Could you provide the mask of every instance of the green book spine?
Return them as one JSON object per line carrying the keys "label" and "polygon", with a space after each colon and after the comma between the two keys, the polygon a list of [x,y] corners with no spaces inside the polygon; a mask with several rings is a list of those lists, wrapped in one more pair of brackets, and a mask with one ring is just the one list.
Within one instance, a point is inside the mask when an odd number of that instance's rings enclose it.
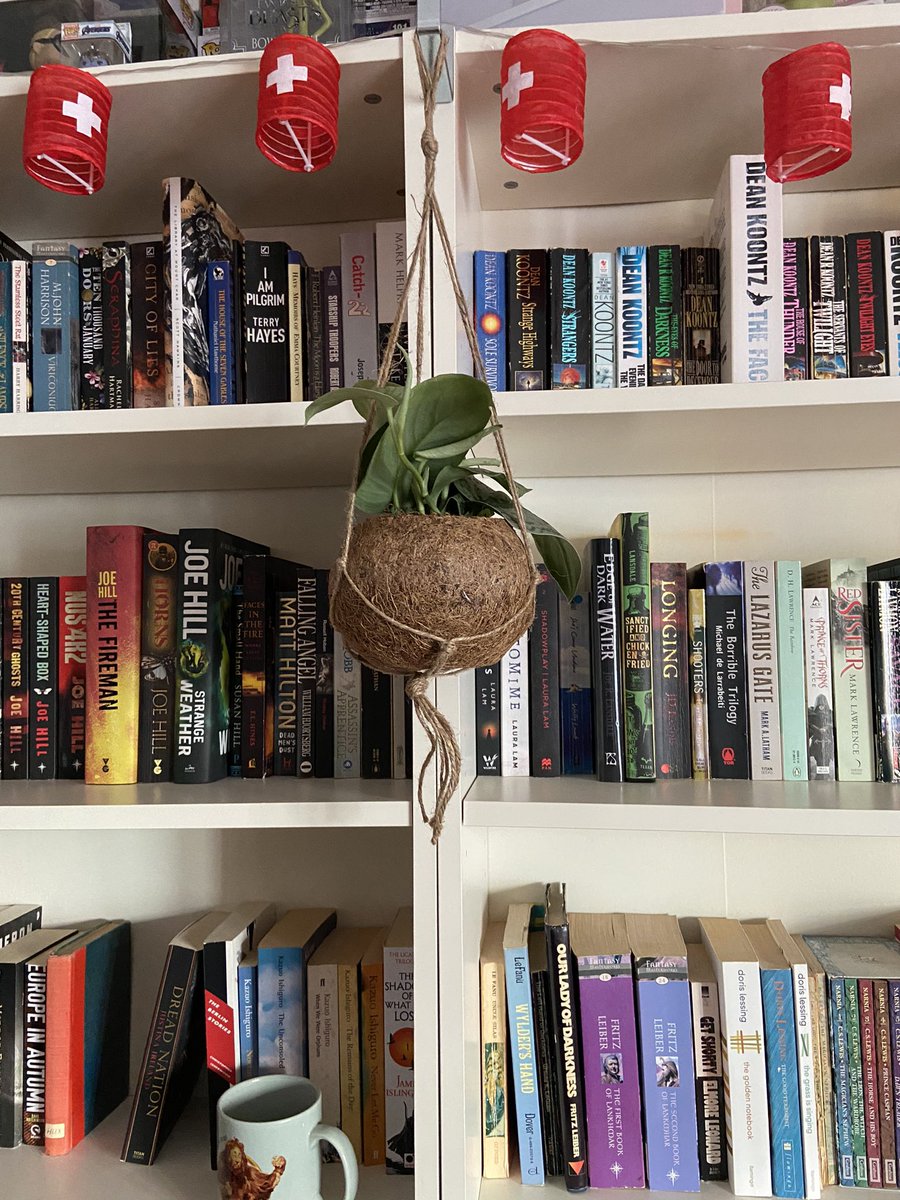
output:
{"label": "green book spine", "polygon": [[808,780],[808,769],[804,667],[803,618],[801,564],[797,561],[777,561],[776,566],[776,631],[783,767],[784,780]]}
{"label": "green book spine", "polygon": [[863,1069],[857,980],[845,979],[846,1014],[848,1037],[851,1130],[855,1186],[867,1187],[867,1154],[863,1083]]}
{"label": "green book spine", "polygon": [[610,536],[621,539],[622,590],[621,597],[623,624],[625,721],[625,779],[636,781],[656,779],[654,740],[651,646],[649,514],[643,512],[619,514]]}

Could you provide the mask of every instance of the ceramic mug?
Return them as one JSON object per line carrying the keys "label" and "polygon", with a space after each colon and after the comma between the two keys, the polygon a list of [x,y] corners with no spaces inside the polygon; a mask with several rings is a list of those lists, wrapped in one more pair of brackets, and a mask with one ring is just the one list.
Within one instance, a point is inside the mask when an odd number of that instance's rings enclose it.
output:
{"label": "ceramic mug", "polygon": [[344,1200],[355,1200],[358,1186],[358,1166],[350,1141],[339,1129],[321,1123],[322,1099],[320,1091],[306,1078],[274,1074],[244,1081],[227,1090],[218,1101],[218,1171],[220,1200],[321,1200],[321,1142],[329,1143],[340,1157],[345,1173]]}

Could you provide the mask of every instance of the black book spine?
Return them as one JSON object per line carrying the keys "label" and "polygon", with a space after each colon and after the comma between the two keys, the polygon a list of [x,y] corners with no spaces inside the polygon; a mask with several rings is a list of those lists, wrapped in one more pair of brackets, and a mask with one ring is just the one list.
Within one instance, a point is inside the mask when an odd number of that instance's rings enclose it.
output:
{"label": "black book spine", "polygon": [[84,779],[86,731],[86,679],[87,603],[85,577],[61,577],[59,584],[58,611],[58,664],[57,675],[58,697],[58,737],[57,776],[63,779]]}
{"label": "black book spine", "polygon": [[233,777],[240,777],[242,773],[243,701],[243,670],[244,588],[242,583],[234,587],[232,614],[232,663],[228,774]]}
{"label": "black book spine", "polygon": [[555,777],[561,775],[560,666],[559,623],[560,594],[557,584],[541,563],[538,568],[541,578],[536,590],[535,616],[529,641],[530,764],[532,777]]}
{"label": "black book spine", "polygon": [[575,990],[575,975],[569,940],[569,928],[567,924],[545,925],[547,943],[551,1028],[555,1067],[559,1088],[561,1147],[567,1191],[578,1192],[588,1189],[587,1141],[584,1113],[583,1076]]}
{"label": "black book spine", "polygon": [[657,770],[658,776],[665,778],[690,778],[692,774],[690,734],[689,665],[687,626],[687,589],[685,564],[677,563],[651,563],[651,618],[654,724]]}
{"label": "black book spine", "polygon": [[267,575],[267,557],[260,555],[249,555],[244,562],[243,586],[241,689],[242,696],[241,747],[241,773],[244,778],[263,778],[266,768],[265,728],[266,724],[267,630],[266,597]]}
{"label": "black book spine", "polygon": [[21,1144],[23,1124],[22,1115],[21,1069],[23,1054],[23,1029],[22,1014],[24,963],[2,963],[0,967],[0,1147],[11,1148]]}
{"label": "black book spine", "polygon": [[581,249],[553,249],[549,252],[550,270],[550,388],[555,389],[583,389],[589,386],[591,359],[591,336],[592,314],[590,299],[590,267],[588,251]]}
{"label": "black book spine", "polygon": [[809,378],[809,246],[807,238],[785,238],[783,244],[784,330],[785,377],[789,382]]}
{"label": "black book spine", "polygon": [[595,759],[598,779],[607,782],[623,782],[624,776],[623,643],[622,634],[620,542],[615,538],[592,539],[590,550],[591,654],[592,691],[595,707],[594,717]]}
{"label": "black book spine", "polygon": [[58,744],[58,578],[42,577],[29,580],[29,721],[30,735],[29,758],[29,777],[33,779],[55,779],[57,774]]}
{"label": "black book spine", "polygon": [[103,259],[101,248],[85,248],[79,254],[79,277],[81,308],[81,340],[80,407],[84,410],[95,410],[109,407],[105,384],[103,290]]}
{"label": "black book spine", "polygon": [[846,240],[850,373],[853,378],[885,375],[889,373],[888,360],[886,292],[883,233],[875,232],[847,235]]}
{"label": "black book spine", "polygon": [[138,782],[168,782],[172,779],[175,709],[177,623],[178,538],[168,534],[162,539],[148,530],[144,536],[143,553],[140,692],[139,699]]}
{"label": "black book spine", "polygon": [[699,1167],[701,1180],[711,1182],[726,1181],[728,1176],[726,1149],[726,1116],[724,1082],[722,1076],[712,1077],[697,1077],[695,1081],[696,1093]]}
{"label": "black book spine", "polygon": [[23,1002],[24,1046],[23,1075],[23,1121],[22,1140],[26,1145],[41,1146],[45,1144],[46,1090],[46,1018],[47,1006],[46,957],[43,961],[25,963]]}
{"label": "black book spine", "polygon": [[334,631],[329,618],[329,570],[319,569],[315,571],[316,581],[316,669],[315,692],[315,724],[313,740],[314,774],[318,778],[329,778],[334,776]]}
{"label": "black book spine", "polygon": [[501,776],[501,728],[499,714],[500,662],[489,666],[477,668],[475,672],[476,740],[476,771],[478,775]]}
{"label": "black book spine", "polygon": [[287,247],[284,243],[245,242],[243,253],[243,286],[244,398],[246,403],[289,402],[289,330]]}
{"label": "black book spine", "polygon": [[131,244],[132,370],[132,395],[134,408],[164,407],[166,402],[165,355],[163,317],[163,241]]}
{"label": "black book spine", "polygon": [[297,604],[298,599],[296,590],[276,592],[276,642],[274,670],[275,701],[274,706],[275,756],[274,763],[274,774],[280,776],[296,776],[298,757]]}
{"label": "black book spine", "polygon": [[649,246],[647,252],[648,322],[648,382],[650,386],[681,385],[683,376],[682,297],[681,249],[675,245]]}
{"label": "black book spine", "polygon": [[507,378],[509,390],[535,390],[549,388],[548,257],[546,250],[510,250],[506,256],[507,275],[508,355],[508,369]]}
{"label": "black book spine", "polygon": [[8,921],[0,921],[0,949],[31,932],[42,927],[42,907],[38,906]]}
{"label": "black book spine", "polygon": [[532,972],[531,987],[535,1021],[536,1055],[540,1095],[542,1140],[544,1155],[545,1172],[551,1176],[560,1176],[563,1172],[560,1142],[559,1117],[561,1106],[553,1060],[549,1007],[549,985],[547,971]]}
{"label": "black book spine", "polygon": [[743,565],[739,562],[725,562],[706,565],[706,635],[709,759],[710,777],[714,779],[749,779],[750,773],[743,597]]}
{"label": "black book spine", "polygon": [[877,778],[886,783],[900,783],[900,580],[871,582],[869,586],[872,635],[872,660],[875,748]]}
{"label": "black book spine", "polygon": [[3,580],[2,679],[3,713],[2,738],[2,776],[4,780],[29,778],[29,716],[28,595],[28,580],[21,578],[7,578]]}
{"label": "black book spine", "polygon": [[313,775],[315,754],[314,749],[316,720],[315,709],[317,666],[317,618],[318,588],[315,570],[301,565],[298,572],[297,585],[297,612],[296,667],[297,689],[298,743],[296,774],[303,777]]}
{"label": "black book spine", "polygon": [[391,677],[363,665],[361,671],[362,715],[361,733],[362,749],[361,777],[365,779],[392,778],[392,718]]}
{"label": "black book spine", "polygon": [[812,236],[809,243],[811,330],[811,378],[827,380],[848,377],[848,364],[845,243],[842,237]]}
{"label": "black book spine", "polygon": [[121,242],[103,243],[103,259],[102,297],[104,326],[104,367],[107,407],[114,410],[133,407],[130,302],[131,286],[130,249],[127,243]]}
{"label": "black book spine", "polygon": [[306,277],[307,347],[307,401],[312,402],[326,391],[325,380],[325,352],[323,274],[321,269],[309,268]]}
{"label": "black book spine", "polygon": [[325,392],[342,387],[344,383],[343,352],[343,330],[341,318],[342,308],[342,291],[341,268],[337,266],[323,269],[323,311],[325,344],[324,348]]}
{"label": "black book spine", "polygon": [[720,334],[719,251],[714,248],[689,247],[682,250],[682,295],[684,378],[684,384],[714,384],[720,382]]}

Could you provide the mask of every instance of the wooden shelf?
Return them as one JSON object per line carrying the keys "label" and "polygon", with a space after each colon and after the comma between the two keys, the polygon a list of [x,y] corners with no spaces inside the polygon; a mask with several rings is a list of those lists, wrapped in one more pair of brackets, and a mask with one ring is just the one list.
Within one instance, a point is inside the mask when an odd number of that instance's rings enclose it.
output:
{"label": "wooden shelf", "polygon": [[659,781],[647,784],[602,784],[590,777],[553,779],[478,777],[464,800],[464,822],[467,826],[505,829],[620,830],[838,836],[872,836],[900,838],[900,788],[878,783],[808,783]]}
{"label": "wooden shelf", "polygon": [[[162,219],[162,179],[182,175],[199,179],[243,230],[403,216],[403,103],[400,38],[362,40],[333,48],[341,65],[339,149],[329,169],[308,176],[284,171],[265,159],[255,144],[260,53],[252,53],[99,68],[94,71],[113,92],[106,183],[93,197],[76,198],[55,194],[27,177],[20,163],[26,97],[30,79],[27,75],[0,76],[0,156],[9,166],[0,179],[0,229],[17,240],[104,237],[138,234],[159,236]],[[365,96],[381,96],[380,103],[365,102]]]}
{"label": "wooden shelf", "polygon": [[69,781],[0,782],[0,832],[19,830],[80,830],[310,828],[410,827],[411,785],[408,781],[330,780],[326,779],[298,780],[280,778],[261,780],[230,779],[204,785],[148,784],[113,786],[91,786]]}
{"label": "wooden shelf", "polygon": [[796,186],[811,191],[897,186],[900,181],[900,160],[883,151],[893,138],[892,119],[900,101],[896,43],[900,42],[900,14],[892,7],[861,6],[852,8],[632,21],[561,26],[563,32],[583,43],[587,58],[585,141],[581,159],[563,173],[531,176],[511,169],[496,152],[500,97],[492,91],[498,80],[503,39],[494,32],[459,31],[456,44],[459,106],[471,142],[482,210],[506,210],[634,203],[711,197],[727,156],[762,149],[761,76],[768,65],[791,50],[823,40],[843,42],[853,55],[853,158],[837,171]]}
{"label": "wooden shelf", "polygon": [[[112,1115],[67,1156],[53,1159],[30,1147],[0,1151],[0,1170],[3,1180],[3,1194],[13,1200],[67,1200],[91,1197],[126,1197],[130,1200],[202,1200],[217,1194],[216,1178],[209,1166],[206,1110],[200,1103],[192,1103],[167,1140],[153,1168],[122,1164],[119,1158],[131,1101],[127,1102]],[[413,1200],[414,1177],[387,1176],[382,1168],[364,1168],[360,1172],[359,1200]],[[339,1166],[323,1166],[323,1200],[336,1200],[343,1195],[343,1176]]]}

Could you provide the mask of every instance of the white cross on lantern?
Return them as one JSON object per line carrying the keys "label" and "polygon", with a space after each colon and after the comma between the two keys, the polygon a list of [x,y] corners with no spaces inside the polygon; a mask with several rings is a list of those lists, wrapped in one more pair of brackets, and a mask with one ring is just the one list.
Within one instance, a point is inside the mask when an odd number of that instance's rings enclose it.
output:
{"label": "white cross on lantern", "polygon": [[277,69],[271,72],[267,78],[267,89],[277,85],[277,94],[293,93],[295,81],[308,81],[308,70],[306,66],[296,66],[293,59],[292,55],[282,55],[277,58]]}
{"label": "white cross on lantern", "polygon": [[62,114],[74,120],[79,134],[92,139],[93,130],[101,131],[102,126],[101,118],[93,110],[93,98],[79,92],[77,96],[77,102],[64,101],[62,105]]}
{"label": "white cross on lantern", "polygon": [[842,81],[840,86],[832,85],[829,92],[829,103],[841,105],[841,118],[846,121],[850,120],[852,105],[851,82],[849,74],[842,73]]}
{"label": "white cross on lantern", "polygon": [[534,86],[534,75],[533,71],[522,72],[520,61],[511,65],[507,76],[507,80],[502,89],[502,100],[506,102],[509,109],[518,106],[521,92]]}

